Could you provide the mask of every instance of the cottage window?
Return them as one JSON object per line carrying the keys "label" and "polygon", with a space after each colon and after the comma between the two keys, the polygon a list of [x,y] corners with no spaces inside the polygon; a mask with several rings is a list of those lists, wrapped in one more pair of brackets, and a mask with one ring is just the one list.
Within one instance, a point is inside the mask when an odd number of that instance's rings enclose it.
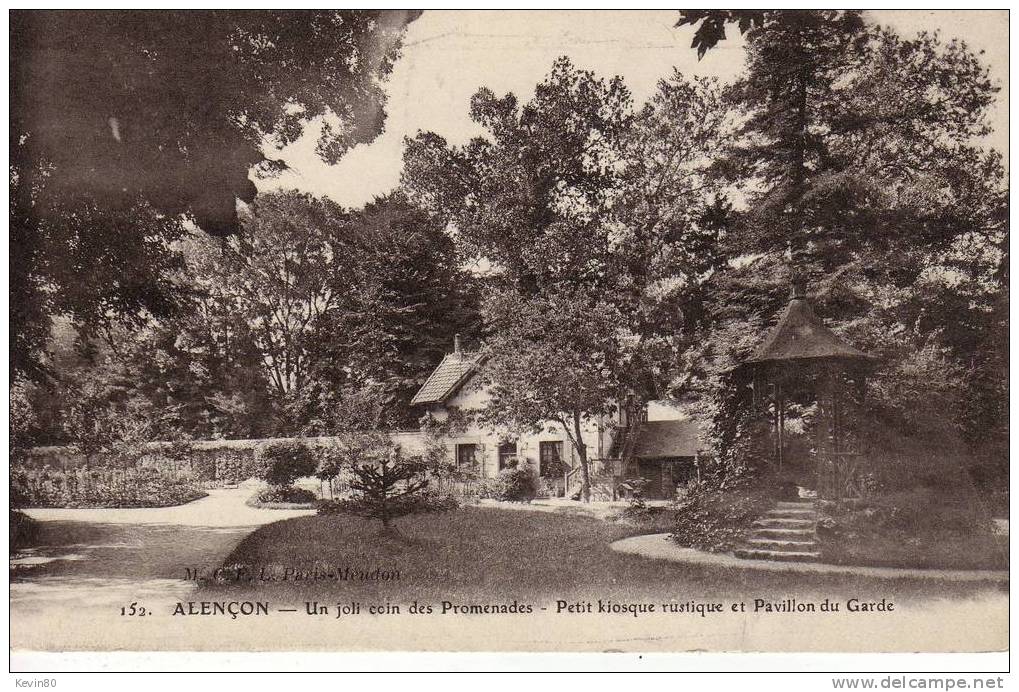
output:
{"label": "cottage window", "polygon": [[478,451],[479,445],[475,444],[458,444],[456,447],[456,464],[458,469],[477,469],[479,458]]}
{"label": "cottage window", "polygon": [[561,441],[543,441],[539,443],[540,475],[544,477],[556,477],[561,476],[564,471],[564,465],[562,460],[563,444]]}
{"label": "cottage window", "polygon": [[517,442],[504,442],[499,445],[498,452],[498,462],[500,471],[509,466],[510,461],[515,459],[517,456]]}

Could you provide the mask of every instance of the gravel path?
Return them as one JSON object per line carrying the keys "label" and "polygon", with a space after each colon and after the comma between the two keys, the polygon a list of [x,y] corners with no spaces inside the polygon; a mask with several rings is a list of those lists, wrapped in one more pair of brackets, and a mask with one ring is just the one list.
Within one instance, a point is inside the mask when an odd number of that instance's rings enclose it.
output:
{"label": "gravel path", "polygon": [[[10,558],[10,599],[13,648],[38,649],[59,647],[78,648],[83,631],[99,642],[103,634],[92,623],[120,615],[120,608],[136,602],[155,607],[186,598],[196,584],[185,580],[185,568],[215,569],[243,537],[259,526],[283,519],[310,514],[313,510],[272,510],[251,508],[244,503],[258,487],[247,484],[237,488],[212,490],[206,498],[178,507],[143,509],[33,509],[26,512],[39,522],[39,545]],[[60,623],[56,632],[53,623]]]}
{"label": "gravel path", "polygon": [[622,539],[611,544],[612,550],[644,557],[694,565],[703,565],[750,570],[812,574],[837,574],[888,579],[912,579],[960,582],[1009,582],[1009,572],[1004,570],[970,570],[914,569],[836,565],[820,563],[788,562],[742,559],[728,554],[710,553],[680,546],[668,539],[669,534],[649,534]]}

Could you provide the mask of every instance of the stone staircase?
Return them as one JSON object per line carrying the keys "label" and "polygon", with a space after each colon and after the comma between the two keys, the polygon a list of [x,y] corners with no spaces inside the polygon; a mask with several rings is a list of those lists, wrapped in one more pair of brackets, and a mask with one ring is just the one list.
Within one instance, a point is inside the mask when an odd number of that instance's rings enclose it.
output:
{"label": "stone staircase", "polygon": [[744,547],[733,552],[737,557],[748,559],[807,562],[819,561],[820,555],[815,533],[817,518],[816,510],[812,500],[800,500],[798,501],[781,501],[752,524],[753,530]]}

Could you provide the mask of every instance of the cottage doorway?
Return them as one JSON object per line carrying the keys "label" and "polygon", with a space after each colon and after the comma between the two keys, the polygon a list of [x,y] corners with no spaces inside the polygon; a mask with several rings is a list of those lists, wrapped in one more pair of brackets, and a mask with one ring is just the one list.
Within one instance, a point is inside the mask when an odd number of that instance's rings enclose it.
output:
{"label": "cottage doorway", "polygon": [[645,497],[649,499],[661,499],[664,497],[663,480],[663,468],[661,462],[654,460],[638,460],[638,475],[649,482],[644,492]]}

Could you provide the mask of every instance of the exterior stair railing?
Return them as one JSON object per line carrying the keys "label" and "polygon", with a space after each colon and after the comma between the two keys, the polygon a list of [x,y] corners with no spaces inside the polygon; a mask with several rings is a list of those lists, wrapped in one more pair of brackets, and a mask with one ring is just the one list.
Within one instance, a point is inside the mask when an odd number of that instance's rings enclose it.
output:
{"label": "exterior stair railing", "polygon": [[[613,501],[619,498],[619,486],[623,481],[636,444],[636,432],[640,424],[639,416],[629,415],[627,425],[618,427],[607,457],[589,460],[592,490],[597,486],[608,486],[608,494]],[[572,497],[582,487],[582,469],[578,466],[568,469],[564,475],[565,497]]]}
{"label": "exterior stair railing", "polygon": [[[608,497],[601,497],[598,499],[616,499],[618,495],[618,487],[620,480],[621,459],[615,458],[589,459],[590,480],[593,500],[596,495]],[[566,471],[564,477],[565,497],[569,498],[578,493],[582,487],[582,471],[579,465]]]}

